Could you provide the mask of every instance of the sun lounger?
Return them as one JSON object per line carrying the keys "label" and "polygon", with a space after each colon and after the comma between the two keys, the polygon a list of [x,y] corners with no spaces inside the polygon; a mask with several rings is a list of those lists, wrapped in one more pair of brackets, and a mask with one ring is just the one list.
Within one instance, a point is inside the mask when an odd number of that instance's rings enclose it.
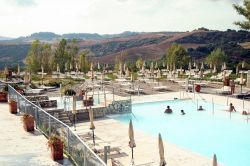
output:
{"label": "sun lounger", "polygon": [[231,89],[230,86],[224,86],[220,89],[216,89],[216,92],[220,94],[230,94],[231,93]]}
{"label": "sun lounger", "polygon": [[136,89],[124,89],[125,92],[128,93],[132,94],[137,93],[138,93],[139,90],[140,93],[144,92],[144,89],[138,89],[134,88]]}
{"label": "sun lounger", "polygon": [[235,98],[244,99],[250,99],[250,91],[247,92],[239,94],[234,94],[233,96],[237,97]]}
{"label": "sun lounger", "polygon": [[152,88],[155,90],[158,91],[164,90],[167,90],[169,88],[166,86],[157,86]]}

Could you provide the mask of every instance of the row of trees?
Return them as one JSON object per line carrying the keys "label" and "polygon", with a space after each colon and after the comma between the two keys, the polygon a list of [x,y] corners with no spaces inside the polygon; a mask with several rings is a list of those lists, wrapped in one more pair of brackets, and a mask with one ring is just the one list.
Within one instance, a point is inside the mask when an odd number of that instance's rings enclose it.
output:
{"label": "row of trees", "polygon": [[57,44],[53,44],[43,43],[38,40],[37,40],[33,42],[25,60],[27,70],[31,71],[32,72],[37,72],[41,70],[41,66],[43,66],[45,72],[51,73],[53,71],[57,70],[57,66],[59,66],[60,71],[65,72],[63,71],[70,70],[75,70],[77,67],[79,71],[86,72],[89,70],[90,63],[88,58],[87,56],[88,52],[86,51],[79,52],[79,48],[77,45],[76,40],[75,40],[68,42],[67,40],[63,39]]}

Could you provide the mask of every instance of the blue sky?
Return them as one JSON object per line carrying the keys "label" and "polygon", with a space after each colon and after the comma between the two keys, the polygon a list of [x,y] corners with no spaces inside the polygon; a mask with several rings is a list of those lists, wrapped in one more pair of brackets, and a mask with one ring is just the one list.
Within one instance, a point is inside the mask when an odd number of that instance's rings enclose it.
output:
{"label": "blue sky", "polygon": [[125,31],[143,31],[147,32],[158,31],[190,31],[197,28],[202,27],[219,30],[234,29],[238,28],[232,23],[237,20],[242,20],[243,18],[237,14],[232,7],[232,3],[242,3],[242,0],[0,0],[0,28],[1,26],[0,36],[7,36],[11,37],[26,36],[32,33],[41,31],[43,32],[48,31],[60,34],[67,33],[97,33],[104,34],[119,33]]}

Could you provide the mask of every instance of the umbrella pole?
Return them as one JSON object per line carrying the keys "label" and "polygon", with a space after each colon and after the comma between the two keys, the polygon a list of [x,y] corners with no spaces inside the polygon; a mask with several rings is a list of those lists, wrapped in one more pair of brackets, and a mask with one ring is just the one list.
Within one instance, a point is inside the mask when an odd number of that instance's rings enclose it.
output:
{"label": "umbrella pole", "polygon": [[133,147],[132,150],[132,161],[134,159],[133,152]]}

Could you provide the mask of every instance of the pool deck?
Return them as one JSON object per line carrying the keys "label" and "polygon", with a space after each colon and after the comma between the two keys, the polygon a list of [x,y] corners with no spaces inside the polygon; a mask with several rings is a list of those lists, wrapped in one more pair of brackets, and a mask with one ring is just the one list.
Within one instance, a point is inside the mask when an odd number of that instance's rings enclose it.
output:
{"label": "pool deck", "polygon": [[31,133],[24,131],[20,117],[22,116],[18,115],[10,114],[8,104],[4,103],[0,103],[0,129],[1,133],[0,142],[0,165],[3,166],[58,166],[62,165],[71,166],[71,162],[65,156],[63,161],[55,162],[50,158],[50,151],[47,146],[47,140],[44,135],[37,131]]}

